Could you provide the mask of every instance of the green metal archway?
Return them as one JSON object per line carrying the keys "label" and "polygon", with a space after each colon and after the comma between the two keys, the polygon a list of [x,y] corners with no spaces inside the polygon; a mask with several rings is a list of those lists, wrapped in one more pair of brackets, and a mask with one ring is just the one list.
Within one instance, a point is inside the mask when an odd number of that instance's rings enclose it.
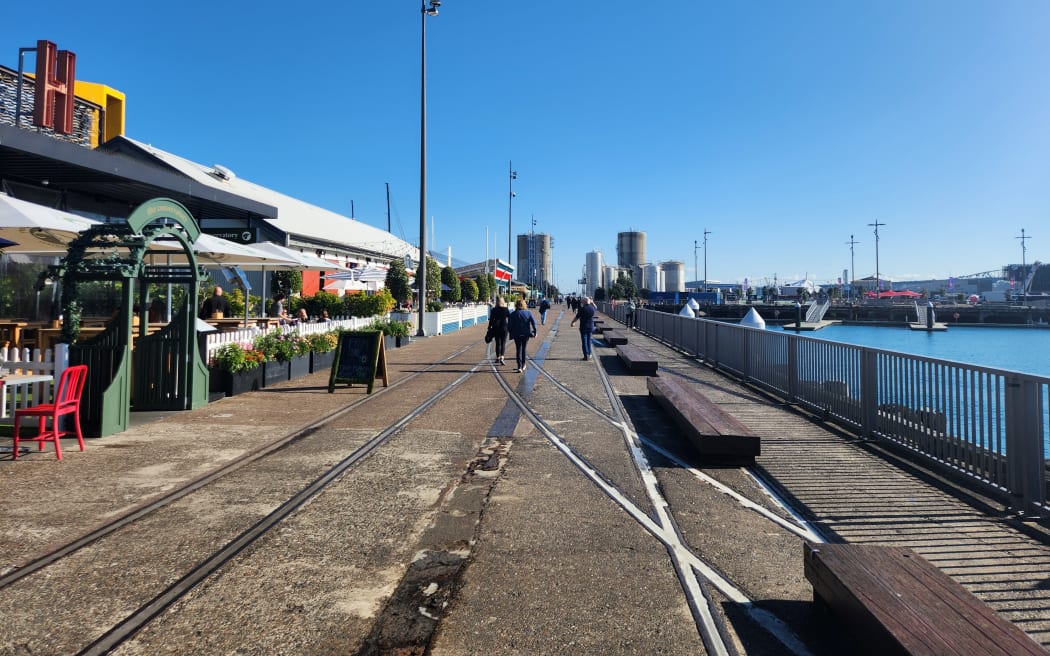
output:
{"label": "green metal archway", "polygon": [[[177,410],[201,407],[208,402],[208,372],[200,352],[196,328],[199,281],[204,277],[192,247],[201,232],[189,211],[177,201],[158,197],[137,207],[125,223],[102,224],[85,231],[71,243],[67,257],[51,271],[63,279],[63,320],[61,341],[70,344],[70,364],[86,364],[90,368],[81,406],[81,419],[86,435],[103,436],[127,430],[132,403],[136,410]],[[121,291],[120,308],[101,334],[80,342],[81,308],[78,285],[92,281],[120,282]],[[149,285],[166,283],[186,286],[180,306],[174,309],[172,320],[160,330],[149,334]],[[165,265],[148,264],[145,257],[162,237],[171,251],[165,251]],[[133,337],[137,304],[139,333]]]}

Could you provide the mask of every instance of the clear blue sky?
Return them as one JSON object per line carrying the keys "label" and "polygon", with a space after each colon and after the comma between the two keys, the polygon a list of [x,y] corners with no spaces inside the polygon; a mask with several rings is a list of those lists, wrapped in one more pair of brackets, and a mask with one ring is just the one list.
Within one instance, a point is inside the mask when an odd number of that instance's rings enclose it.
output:
{"label": "clear blue sky", "polygon": [[[478,262],[486,256],[485,227],[498,255],[507,258],[508,160],[515,168],[514,234],[535,228],[555,237],[555,279],[563,291],[575,290],[587,251],[598,248],[614,261],[617,231],[645,231],[650,261],[682,260],[691,279],[705,227],[708,231],[707,278],[764,284],[766,279],[833,281],[850,265],[850,234],[854,235],[857,277],[875,273],[875,240],[869,223],[880,222],[880,275],[897,279],[969,275],[1021,260],[1021,228],[1029,235],[1027,261],[1050,259],[1050,3],[1040,1],[796,2],[732,3],[445,0],[437,18],[427,19],[429,211],[435,222],[434,250],[452,248],[455,259]],[[0,62],[15,68],[18,50],[43,37],[77,53],[77,78],[106,84],[127,94],[127,135],[204,164],[222,163],[244,178],[344,214],[386,228],[385,183],[390,182],[394,233],[416,244],[419,224],[420,3],[395,0],[333,3],[184,2],[126,4],[120,11],[64,1],[47,4],[21,2],[5,5]]]}

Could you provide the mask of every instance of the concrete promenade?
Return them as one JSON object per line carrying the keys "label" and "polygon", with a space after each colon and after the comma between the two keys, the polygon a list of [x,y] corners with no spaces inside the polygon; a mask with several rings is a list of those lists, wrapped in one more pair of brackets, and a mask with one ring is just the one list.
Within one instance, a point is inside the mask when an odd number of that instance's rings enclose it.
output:
{"label": "concrete promenade", "polygon": [[[89,442],[84,453],[67,440],[59,463],[50,451],[0,463],[4,520],[0,525],[0,573],[280,437],[309,429],[280,450],[159,511],[127,534],[103,538],[37,574],[0,590],[0,654],[74,654],[350,452],[404,419],[398,431],[275,530],[237,556],[113,653],[123,654],[559,654],[708,654],[667,548],[627,510],[657,515],[635,452],[612,420],[617,410],[606,394],[611,388],[641,440],[682,542],[750,600],[736,604],[712,585],[704,587],[733,647],[741,654],[791,654],[783,642],[753,620],[755,607],[781,618],[799,653],[854,654],[850,633],[812,612],[810,587],[802,575],[802,538],[747,507],[720,484],[781,517],[789,516],[752,476],[738,468],[704,467],[646,392],[645,377],[627,375],[612,349],[596,346],[594,361],[581,361],[579,337],[564,306],[554,306],[528,352],[536,359],[523,374],[489,364],[481,326],[423,339],[388,353],[392,388],[378,390],[368,402],[361,386],[327,393],[327,373],[219,401],[197,411],[135,418],[131,430]],[[1014,522],[1001,508],[722,376],[633,330],[629,340],[656,356],[665,375],[684,375],[763,438],[756,471],[819,532],[831,541],[910,546],[1042,643],[1050,646],[1050,541],[1042,524]],[[558,448],[557,438],[623,496],[614,501]],[[498,380],[522,396],[546,429],[524,418]],[[418,415],[408,413],[443,389],[448,393]]]}

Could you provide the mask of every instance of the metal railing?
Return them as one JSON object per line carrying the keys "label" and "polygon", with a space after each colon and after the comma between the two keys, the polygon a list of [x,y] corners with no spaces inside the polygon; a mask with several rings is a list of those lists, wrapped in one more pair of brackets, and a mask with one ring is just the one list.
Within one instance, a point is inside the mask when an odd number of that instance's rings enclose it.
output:
{"label": "metal railing", "polygon": [[[641,309],[635,313],[636,329],[671,346],[864,437],[897,446],[910,457],[964,476],[970,485],[1003,499],[1014,511],[1027,514],[1047,513],[1047,446],[1050,441],[1050,378],[854,345]],[[617,321],[624,321],[624,307],[603,305],[603,311]]]}

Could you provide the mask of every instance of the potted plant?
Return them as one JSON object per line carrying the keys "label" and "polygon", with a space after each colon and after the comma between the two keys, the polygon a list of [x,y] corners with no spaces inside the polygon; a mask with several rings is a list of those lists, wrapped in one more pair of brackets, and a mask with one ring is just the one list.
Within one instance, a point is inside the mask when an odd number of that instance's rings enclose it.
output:
{"label": "potted plant", "polygon": [[260,373],[265,356],[249,344],[232,343],[221,347],[216,352],[214,358],[215,370],[219,377],[217,389],[221,389],[227,396],[232,396],[240,393],[260,389],[262,382]]}
{"label": "potted plant", "polygon": [[[265,358],[263,380],[264,388],[289,380],[289,362],[295,354],[297,348],[279,328],[254,339],[254,348],[263,353]],[[291,336],[298,338],[297,334]]]}
{"label": "potted plant", "polygon": [[386,348],[396,348],[408,343],[412,325],[407,322],[390,319],[379,319],[372,322],[366,329],[372,331],[382,331],[384,336],[385,344]]}
{"label": "potted plant", "polygon": [[330,370],[334,361],[335,349],[338,344],[338,331],[327,331],[329,332],[315,333],[306,337],[310,348],[310,373],[325,370]]}

